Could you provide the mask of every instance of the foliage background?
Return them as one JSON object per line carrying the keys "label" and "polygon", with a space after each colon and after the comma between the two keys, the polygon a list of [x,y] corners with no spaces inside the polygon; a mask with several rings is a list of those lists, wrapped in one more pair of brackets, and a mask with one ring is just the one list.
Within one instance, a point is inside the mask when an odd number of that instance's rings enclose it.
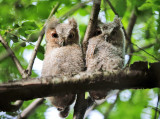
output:
{"label": "foliage background", "polygon": [[[38,35],[50,13],[52,9],[56,4],[57,2],[61,3],[55,15],[56,17],[61,18],[65,22],[67,17],[74,17],[78,21],[81,40],[83,39],[89,18],[92,6],[92,2],[85,0],[0,0],[0,33],[5,40],[7,41],[9,45],[13,50],[25,69],[27,67],[28,61],[25,57],[29,51],[32,51],[36,43]],[[137,17],[136,23],[134,27],[132,35],[131,40],[133,44],[134,51],[132,54],[129,49],[129,47],[126,54],[126,63],[128,60],[130,55],[132,56],[130,63],[131,64],[136,61],[142,61],[155,62],[157,61],[153,56],[160,59],[160,0],[110,0],[117,12],[121,18],[125,29],[127,29],[132,11],[134,11]],[[159,101],[159,89],[147,89],[145,90],[125,90],[120,92],[119,96],[113,96],[112,98],[108,99],[102,104],[94,108],[94,109],[88,117],[90,119],[93,114],[98,113],[102,118],[107,119],[153,119],[155,116],[155,108],[159,108],[158,99]],[[22,79],[15,65],[10,57],[8,57],[0,61],[0,83],[9,81],[10,80],[17,80]],[[107,22],[112,21],[115,15],[114,13],[105,0],[102,0],[101,9],[99,17],[103,22]],[[43,119],[47,118],[45,115],[47,108],[52,106],[46,102],[38,108],[28,119]],[[25,102],[19,111],[12,113],[4,113],[0,112],[0,119],[13,118],[29,105],[33,100]],[[44,39],[38,51],[37,58],[42,61],[44,57],[45,41]],[[0,43],[0,60],[6,53],[4,48]],[[36,77],[40,75],[33,69],[31,77]],[[80,3],[85,3],[83,2],[88,2],[84,6],[80,7]],[[137,45],[145,50],[145,52],[136,46]],[[72,117],[71,113],[67,119],[71,119]],[[80,8],[78,9],[73,11],[72,8]],[[114,108],[109,109],[110,105]],[[146,48],[143,46],[148,46]],[[148,52],[149,54],[145,53]]]}

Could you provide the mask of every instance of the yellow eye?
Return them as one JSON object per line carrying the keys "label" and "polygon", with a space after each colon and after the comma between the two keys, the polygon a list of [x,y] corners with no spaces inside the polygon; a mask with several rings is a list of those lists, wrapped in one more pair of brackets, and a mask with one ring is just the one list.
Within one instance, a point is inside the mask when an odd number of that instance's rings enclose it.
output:
{"label": "yellow eye", "polygon": [[56,33],[52,33],[52,37],[54,38],[58,38],[58,34]]}
{"label": "yellow eye", "polygon": [[74,33],[70,33],[68,37],[69,38],[71,39],[74,38]]}

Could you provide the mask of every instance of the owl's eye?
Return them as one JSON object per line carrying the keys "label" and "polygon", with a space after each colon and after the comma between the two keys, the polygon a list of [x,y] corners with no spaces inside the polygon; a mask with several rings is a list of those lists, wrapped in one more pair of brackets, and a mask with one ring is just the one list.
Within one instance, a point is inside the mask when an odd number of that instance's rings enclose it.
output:
{"label": "owl's eye", "polygon": [[58,38],[58,34],[56,33],[52,33],[52,37],[54,38]]}
{"label": "owl's eye", "polygon": [[102,33],[101,30],[97,30],[95,35],[100,35]]}
{"label": "owl's eye", "polygon": [[74,37],[74,33],[70,33],[68,37],[69,39],[70,37],[70,39]]}

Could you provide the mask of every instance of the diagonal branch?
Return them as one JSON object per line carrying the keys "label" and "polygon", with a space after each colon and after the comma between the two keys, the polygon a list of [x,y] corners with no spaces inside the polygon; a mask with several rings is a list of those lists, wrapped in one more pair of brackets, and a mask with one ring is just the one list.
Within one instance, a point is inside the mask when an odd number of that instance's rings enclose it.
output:
{"label": "diagonal branch", "polygon": [[151,43],[151,44],[141,47],[141,49],[134,50],[134,53],[147,49],[155,45],[155,43]]}
{"label": "diagonal branch", "polygon": [[[38,40],[33,52],[32,53],[31,60],[30,58],[29,64],[27,68],[28,74],[27,73],[26,78],[31,75],[31,72],[35,58],[37,53],[38,47],[39,47],[44,35],[45,31],[45,25],[47,24],[44,24],[44,26],[38,38]],[[23,111],[20,115],[19,119],[28,117],[31,113],[31,112],[37,108],[43,101],[45,99],[41,98],[39,99],[37,99],[32,103],[24,110]],[[52,10],[48,18],[48,19],[54,15],[57,11],[60,5],[59,1]]]}
{"label": "diagonal branch", "polygon": [[83,48],[83,52],[85,53],[87,49],[87,46],[89,38],[91,38],[93,35],[95,29],[97,25],[98,20],[98,16],[100,9],[101,0],[93,0],[93,5],[91,14],[89,22],[87,27],[83,41],[83,45],[82,43]]}
{"label": "diagonal branch", "polygon": [[76,11],[81,8],[86,6],[87,2],[88,3],[92,1],[90,0],[87,1],[82,3],[81,2],[75,5],[67,12],[58,19],[61,21],[62,21],[66,19],[70,16]]}
{"label": "diagonal branch", "polygon": [[116,99],[113,104],[110,104],[104,115],[105,118],[107,119],[110,113],[114,107],[117,102],[118,101],[120,92],[118,92]]}
{"label": "diagonal branch", "polygon": [[[27,68],[28,73],[25,78],[31,75],[31,73],[34,62],[37,52],[43,38],[45,31],[45,24],[43,28],[44,29],[42,29],[37,41],[37,44],[36,44],[31,56],[28,67]],[[59,4],[58,2],[52,10],[48,18],[50,18],[54,13],[55,15],[55,13],[57,10],[59,6]]]}
{"label": "diagonal branch", "polygon": [[49,14],[48,19],[52,17],[57,11],[60,5],[60,2],[58,2],[51,11],[50,16]]}
{"label": "diagonal branch", "polygon": [[23,78],[25,77],[25,71],[17,58],[12,50],[9,46],[7,42],[3,39],[1,35],[0,36],[0,41],[10,55],[16,66],[18,70]]}
{"label": "diagonal branch", "polygon": [[39,106],[44,102],[44,98],[39,98],[37,99],[31,103],[28,107],[24,109],[22,113],[19,115],[18,119],[27,119],[32,112]]}
{"label": "diagonal branch", "polygon": [[132,34],[135,23],[136,23],[137,17],[135,13],[135,10],[133,10],[131,14],[131,15],[127,29],[127,34],[130,39],[131,39]]}

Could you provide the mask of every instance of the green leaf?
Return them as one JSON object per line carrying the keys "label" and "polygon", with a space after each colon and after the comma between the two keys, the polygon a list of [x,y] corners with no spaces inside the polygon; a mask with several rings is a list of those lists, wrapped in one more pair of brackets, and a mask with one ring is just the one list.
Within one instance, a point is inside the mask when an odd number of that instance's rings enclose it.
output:
{"label": "green leaf", "polygon": [[125,13],[127,8],[127,4],[126,0],[112,0],[114,1],[110,1],[112,2],[114,7],[116,11],[119,15],[121,17],[123,17]]}
{"label": "green leaf", "polygon": [[146,3],[144,4],[138,8],[138,10],[143,11],[144,10],[151,9],[153,5],[150,3]]}
{"label": "green leaf", "polygon": [[44,48],[45,47],[39,46],[37,54],[38,59],[43,60],[44,59],[44,55],[45,51]]}
{"label": "green leaf", "polygon": [[28,38],[28,41],[31,42],[36,42],[40,33],[41,32],[35,32],[31,34],[30,34]]}
{"label": "green leaf", "polygon": [[40,52],[37,52],[37,58],[41,60],[45,59],[44,58],[44,54]]}
{"label": "green leaf", "polygon": [[27,21],[23,23],[22,24],[21,26],[25,29],[28,30],[33,30],[37,28],[38,28],[38,27],[35,22],[31,21]]}
{"label": "green leaf", "polygon": [[14,43],[18,42],[18,37],[15,35],[9,34],[11,33],[6,33],[6,37],[8,40],[12,40]]}

